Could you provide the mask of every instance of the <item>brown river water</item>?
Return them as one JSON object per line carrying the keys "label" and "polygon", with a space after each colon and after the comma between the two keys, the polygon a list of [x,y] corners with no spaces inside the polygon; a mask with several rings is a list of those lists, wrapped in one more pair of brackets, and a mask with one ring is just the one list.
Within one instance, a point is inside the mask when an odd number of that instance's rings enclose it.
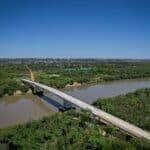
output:
{"label": "brown river water", "polygon": [[42,118],[43,116],[47,116],[54,112],[52,110],[45,102],[44,104],[41,100],[41,99],[36,96],[32,95],[24,95],[20,96],[10,96],[2,98],[0,102],[0,128],[3,128],[14,124],[23,123],[28,121]]}
{"label": "brown river water", "polygon": [[[0,128],[8,127],[8,126],[16,124],[23,123],[28,121],[42,118],[44,116],[48,116],[54,113],[55,111],[54,106],[50,105],[53,104],[57,107],[60,107],[59,104],[52,100],[47,97],[50,97],[55,100],[56,98],[57,97],[53,98],[53,96],[49,94],[48,94],[40,99],[38,96],[30,95],[14,96],[10,96],[6,97],[0,99]],[[126,94],[126,93],[135,91],[136,89],[145,88],[150,88],[150,79],[143,79],[139,80],[126,80],[116,81],[98,84],[96,85],[87,86],[76,88],[70,88],[63,91],[65,92],[88,103],[90,103],[94,102],[97,98],[102,97],[102,98],[111,97],[122,94]],[[57,101],[58,103],[58,98]]]}

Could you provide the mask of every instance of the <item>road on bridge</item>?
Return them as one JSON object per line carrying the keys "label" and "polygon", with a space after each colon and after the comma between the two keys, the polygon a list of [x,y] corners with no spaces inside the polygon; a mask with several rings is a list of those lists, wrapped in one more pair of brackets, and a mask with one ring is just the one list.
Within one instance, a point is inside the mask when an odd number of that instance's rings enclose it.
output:
{"label": "road on bridge", "polygon": [[22,79],[22,81],[31,85],[35,87],[38,87],[42,89],[52,93],[60,97],[77,106],[83,109],[85,109],[90,110],[93,114],[97,116],[106,123],[112,124],[122,130],[133,136],[150,140],[150,132],[144,130],[132,124],[125,121],[106,112],[93,106],[82,101],[58,90],[39,83],[24,79]]}

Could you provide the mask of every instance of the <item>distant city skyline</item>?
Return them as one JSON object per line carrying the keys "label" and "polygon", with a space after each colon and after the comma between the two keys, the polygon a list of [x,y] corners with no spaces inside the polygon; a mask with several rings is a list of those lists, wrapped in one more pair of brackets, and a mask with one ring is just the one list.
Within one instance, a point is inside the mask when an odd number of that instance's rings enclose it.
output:
{"label": "distant city skyline", "polygon": [[146,0],[88,0],[37,0],[0,0],[0,58],[42,58],[84,58],[106,58],[149,59],[150,57],[150,1]]}

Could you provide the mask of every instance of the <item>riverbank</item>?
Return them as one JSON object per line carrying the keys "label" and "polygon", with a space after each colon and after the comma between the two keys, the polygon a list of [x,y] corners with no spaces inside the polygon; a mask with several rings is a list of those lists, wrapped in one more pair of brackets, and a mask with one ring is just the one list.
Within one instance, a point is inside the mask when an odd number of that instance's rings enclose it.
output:
{"label": "riverbank", "polygon": [[127,94],[129,92],[133,92],[138,89],[145,88],[150,88],[150,79],[144,78],[146,79],[141,79],[135,80],[137,79],[129,80],[121,80],[109,82],[105,82],[95,85],[96,84],[92,84],[89,86],[84,86],[72,88],[69,88],[62,91],[64,92],[75,97],[80,99],[87,103],[91,104],[97,99],[101,97],[102,98],[107,98],[112,97],[123,94]]}
{"label": "riverbank", "polygon": [[74,89],[75,88],[79,89],[86,88],[92,86],[108,83],[109,84],[110,83],[124,81],[138,81],[136,80],[140,81],[141,79],[141,81],[146,80],[144,81],[148,80],[146,81],[150,80],[150,77],[147,77],[143,78],[138,78],[128,79],[124,79],[120,80],[120,79],[117,80],[103,81],[96,82],[92,81],[94,82],[84,83],[79,83],[75,82],[72,84],[67,84],[64,88],[60,89],[64,91],[67,90]]}

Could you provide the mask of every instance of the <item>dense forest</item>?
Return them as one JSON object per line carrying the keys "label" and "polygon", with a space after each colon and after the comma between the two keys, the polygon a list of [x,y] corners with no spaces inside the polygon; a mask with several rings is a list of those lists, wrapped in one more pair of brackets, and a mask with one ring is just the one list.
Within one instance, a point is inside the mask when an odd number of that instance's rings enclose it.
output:
{"label": "dense forest", "polygon": [[132,138],[128,135],[124,134],[120,132],[115,127],[98,123],[92,118],[91,113],[87,111],[76,112],[73,110],[62,113],[57,113],[52,116],[44,118],[38,121],[29,122],[23,125],[17,125],[6,129],[0,130],[0,143],[1,148],[5,148],[18,149],[45,149],[64,150],[68,149],[69,150],[74,150],[78,149],[83,150],[90,149],[97,150],[128,150],[141,150],[145,149],[145,150],[150,148],[150,143],[147,141],[141,140],[134,138]]}
{"label": "dense forest", "polygon": [[95,83],[115,80],[139,78],[150,77],[150,60],[111,60],[91,59],[0,59],[0,96],[8,95],[12,95],[16,90],[20,90],[25,93],[28,89],[21,83],[20,78],[30,78],[30,75],[28,71],[26,66],[30,67],[33,71],[35,76],[36,81],[57,88],[64,88],[68,84],[72,85],[75,82],[83,84]]}

